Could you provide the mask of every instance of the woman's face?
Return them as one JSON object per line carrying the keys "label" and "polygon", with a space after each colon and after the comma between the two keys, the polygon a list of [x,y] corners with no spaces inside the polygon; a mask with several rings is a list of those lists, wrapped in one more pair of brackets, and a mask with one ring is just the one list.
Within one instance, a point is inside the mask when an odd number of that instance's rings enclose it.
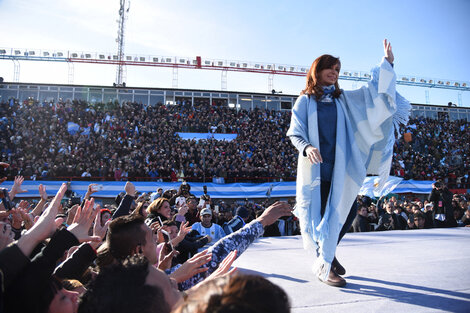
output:
{"label": "woman's face", "polygon": [[321,86],[327,86],[332,85],[336,83],[338,79],[340,70],[340,65],[341,64],[337,63],[330,68],[321,70],[319,73],[318,81]]}
{"label": "woman's face", "polygon": [[157,212],[169,219],[171,211],[170,206],[168,201],[164,201],[161,207]]}

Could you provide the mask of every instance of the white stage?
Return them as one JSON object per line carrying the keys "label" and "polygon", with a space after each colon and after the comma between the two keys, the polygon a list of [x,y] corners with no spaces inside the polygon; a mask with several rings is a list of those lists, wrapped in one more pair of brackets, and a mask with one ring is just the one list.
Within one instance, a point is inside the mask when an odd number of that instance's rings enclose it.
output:
{"label": "white stage", "polygon": [[344,277],[348,283],[344,288],[331,287],[318,281],[311,271],[311,266],[314,260],[302,246],[301,236],[291,237],[262,238],[254,243],[234,264],[243,272],[261,274],[283,288],[289,294],[293,313],[323,312],[470,312],[470,228],[453,228],[451,229],[439,229],[354,233],[347,233],[337,250],[337,257],[347,271]]}

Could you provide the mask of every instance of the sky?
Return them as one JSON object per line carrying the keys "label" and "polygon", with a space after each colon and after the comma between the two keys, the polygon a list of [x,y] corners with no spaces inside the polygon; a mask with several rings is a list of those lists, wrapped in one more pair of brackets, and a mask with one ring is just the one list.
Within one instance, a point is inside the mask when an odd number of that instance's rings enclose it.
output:
{"label": "sky", "polygon": [[[379,62],[383,54],[382,40],[386,38],[391,42],[395,56],[395,69],[398,75],[404,75],[470,82],[470,18],[470,0],[397,0],[393,1],[371,0],[309,0],[276,1],[272,0],[205,1],[181,0],[168,1],[152,0],[131,0],[125,35],[125,54],[188,57],[200,56],[211,59],[248,61],[309,66],[318,55],[326,53],[340,57],[343,70],[367,71]],[[20,48],[85,52],[99,52],[116,54],[119,0],[0,0],[0,48]],[[64,84],[68,82],[68,64],[45,62],[21,61],[20,66],[20,82]],[[426,103],[426,89],[431,104],[446,105],[449,101],[470,108],[470,93],[430,88],[398,86],[397,90],[413,103]],[[172,88],[173,74],[171,69],[152,67],[127,67],[125,81],[127,86]],[[111,86],[116,80],[116,67],[107,65],[74,64],[74,84]],[[221,72],[178,69],[178,88],[221,90]],[[227,91],[268,92],[268,75],[227,72]],[[273,88],[286,94],[298,94],[304,88],[305,78],[276,75],[273,80]],[[0,75],[7,81],[13,81],[13,61],[0,59]],[[345,89],[357,88],[362,84],[340,81],[340,86]]]}

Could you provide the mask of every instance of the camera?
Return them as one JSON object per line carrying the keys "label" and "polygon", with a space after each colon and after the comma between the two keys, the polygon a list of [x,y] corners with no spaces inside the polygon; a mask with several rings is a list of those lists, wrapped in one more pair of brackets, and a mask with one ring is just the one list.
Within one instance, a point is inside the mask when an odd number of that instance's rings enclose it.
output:
{"label": "camera", "polygon": [[79,197],[71,197],[70,200],[70,206],[72,206],[76,204],[80,205],[81,203],[81,198]]}

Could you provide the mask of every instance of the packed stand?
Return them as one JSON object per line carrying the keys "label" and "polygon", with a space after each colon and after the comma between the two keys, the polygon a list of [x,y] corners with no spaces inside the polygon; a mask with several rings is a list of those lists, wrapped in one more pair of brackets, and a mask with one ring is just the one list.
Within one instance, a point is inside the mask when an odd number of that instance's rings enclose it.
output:
{"label": "packed stand", "polygon": [[421,118],[411,118],[407,126],[403,127],[401,133],[406,135],[402,136],[397,142],[394,148],[394,157],[392,167],[392,175],[403,177],[407,180],[409,179],[418,180],[433,180],[442,179],[451,189],[470,189],[470,181],[469,177],[470,169],[470,123],[464,120],[452,121],[446,118],[435,119]]}
{"label": "packed stand", "polygon": [[[188,99],[173,105],[156,104],[152,106],[128,102],[120,106],[116,103],[92,104],[82,101],[49,103],[27,100],[21,103],[11,99],[0,104],[0,129],[4,135],[0,140],[1,158],[11,164],[9,178],[19,175],[34,179],[53,179],[69,177],[88,179],[122,180],[135,179],[174,181],[211,181],[213,177],[221,177],[226,182],[261,182],[269,180],[293,180],[296,175],[297,153],[285,135],[290,121],[291,112],[255,109],[251,111],[231,109],[217,102],[209,104],[208,100],[197,99],[193,106]],[[391,174],[409,179],[420,180],[432,180],[441,179],[452,188],[470,188],[470,142],[469,121],[450,121],[446,119],[412,118],[406,127],[402,127],[401,134],[405,134],[395,144]],[[196,141],[182,140],[175,132],[236,133],[238,137],[232,141],[220,141],[213,139]],[[80,127],[75,134],[69,133],[67,126],[70,121]]]}
{"label": "packed stand", "polygon": [[[105,106],[88,104],[82,101],[50,103],[40,103],[31,100],[20,104],[16,100],[1,104],[0,114],[3,118],[0,127],[3,134],[0,145],[3,160],[11,163],[10,177],[17,175],[39,179],[66,177],[102,177],[106,179],[125,180],[138,177],[158,180],[175,181],[184,177],[189,181],[202,181],[204,175],[209,181],[214,177],[223,177],[225,182],[244,181],[266,181],[268,176],[278,179],[294,178],[296,168],[296,153],[285,136],[291,113],[264,110],[238,111],[225,107],[211,106],[207,103],[195,105],[166,105],[146,106],[141,104],[129,103],[122,106],[111,104]],[[198,142],[179,139],[175,132],[213,132],[236,133],[238,138],[232,141],[202,140]],[[78,124],[81,128],[73,135],[68,132],[68,122]]]}

